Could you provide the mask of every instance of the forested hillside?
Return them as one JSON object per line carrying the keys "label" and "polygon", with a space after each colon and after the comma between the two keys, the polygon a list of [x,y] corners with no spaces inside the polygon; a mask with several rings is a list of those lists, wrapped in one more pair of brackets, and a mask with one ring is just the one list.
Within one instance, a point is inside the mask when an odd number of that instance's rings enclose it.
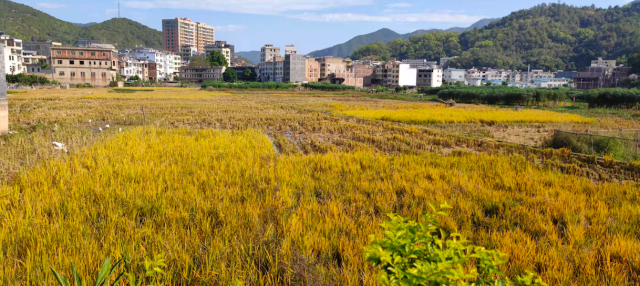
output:
{"label": "forested hillside", "polygon": [[393,58],[424,58],[435,60],[441,57],[460,56],[450,64],[454,67],[468,68],[473,67],[485,67],[519,69],[525,69],[530,63],[533,68],[549,70],[573,70],[583,68],[589,65],[591,60],[598,57],[618,59],[624,64],[628,57],[638,51],[640,44],[640,3],[635,2],[622,7],[618,6],[603,9],[593,6],[580,8],[562,4],[542,4],[527,10],[521,10],[481,28],[467,31],[461,34],[434,32],[388,43],[378,43],[365,46],[353,53],[353,59],[366,58],[378,59]]}
{"label": "forested hillside", "polygon": [[148,47],[162,48],[162,36],[161,32],[124,18],[117,18],[97,24],[82,27],[75,24],[63,21],[28,6],[6,0],[0,0],[0,30],[13,37],[22,39],[26,42],[37,40],[50,40],[60,42],[64,44],[73,44],[79,39],[92,40],[99,40],[114,44],[118,47],[133,47],[137,45],[144,45]]}
{"label": "forested hillside", "polygon": [[411,33],[404,34],[400,34],[389,29],[382,29],[372,33],[355,37],[347,42],[325,49],[310,53],[309,56],[316,57],[334,56],[335,57],[349,57],[355,50],[368,44],[379,42],[387,42],[399,39],[407,40],[412,36],[417,36],[434,32],[452,32],[461,33],[465,31],[483,27],[494,21],[499,19],[483,19],[464,29],[463,27],[455,27],[444,30],[437,29],[423,30],[418,30]]}

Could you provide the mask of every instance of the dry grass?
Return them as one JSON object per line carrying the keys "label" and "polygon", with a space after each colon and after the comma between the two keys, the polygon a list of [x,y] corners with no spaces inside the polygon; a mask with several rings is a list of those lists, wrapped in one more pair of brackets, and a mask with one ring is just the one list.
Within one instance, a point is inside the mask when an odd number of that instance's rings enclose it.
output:
{"label": "dry grass", "polygon": [[[227,285],[237,278],[249,285],[374,285],[373,272],[365,263],[362,248],[390,211],[414,219],[432,203],[448,202],[456,208],[444,225],[474,239],[475,243],[507,252],[511,259],[504,269],[509,275],[535,270],[551,285],[635,285],[639,283],[640,201],[637,182],[618,180],[637,176],[640,166],[611,164],[606,167],[576,158],[563,151],[535,150],[507,144],[499,144],[411,127],[305,111],[308,106],[328,105],[344,97],[301,93],[282,96],[254,93],[175,99],[186,90],[163,90],[155,99],[143,98],[87,98],[78,91],[64,91],[48,95],[40,91],[10,95],[12,129],[21,133],[2,138],[0,161],[9,170],[3,174],[5,184],[0,193],[0,285],[52,284],[49,266],[62,270],[73,261],[81,272],[91,272],[106,257],[130,256],[136,260],[164,253],[170,268],[165,283],[177,285]],[[50,148],[52,139],[68,144],[69,155]],[[97,126],[112,125],[108,132],[94,133]]]}

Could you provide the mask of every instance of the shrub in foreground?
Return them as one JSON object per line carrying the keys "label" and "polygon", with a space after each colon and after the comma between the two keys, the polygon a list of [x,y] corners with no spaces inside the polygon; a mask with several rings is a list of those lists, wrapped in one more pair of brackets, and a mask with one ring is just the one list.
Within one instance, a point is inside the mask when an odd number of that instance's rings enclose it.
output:
{"label": "shrub in foreground", "polygon": [[437,211],[432,205],[433,214],[423,213],[424,222],[420,223],[397,215],[389,215],[392,220],[383,224],[384,232],[384,237],[380,238],[371,237],[371,245],[365,248],[367,260],[380,269],[377,278],[381,285],[387,286],[396,285],[472,285],[476,286],[485,285],[511,285],[515,286],[526,285],[546,285],[536,274],[529,274],[511,279],[504,277],[503,273],[499,270],[499,266],[506,263],[506,255],[496,250],[488,250],[483,247],[473,245],[458,233],[447,234],[438,221],[438,217],[447,215],[444,210],[452,208],[446,204],[440,206],[441,210]]}

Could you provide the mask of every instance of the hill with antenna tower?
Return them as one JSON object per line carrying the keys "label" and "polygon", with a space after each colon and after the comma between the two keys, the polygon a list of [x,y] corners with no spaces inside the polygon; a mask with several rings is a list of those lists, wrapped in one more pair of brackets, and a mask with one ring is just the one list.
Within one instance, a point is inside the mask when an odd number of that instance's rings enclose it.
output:
{"label": "hill with antenna tower", "polygon": [[125,18],[116,18],[100,23],[79,24],[67,22],[56,18],[48,14],[23,4],[16,3],[8,0],[0,0],[0,29],[12,37],[19,38],[26,42],[42,40],[51,40],[72,46],[78,40],[97,40],[113,44],[118,48],[127,47],[134,47],[138,45],[154,48],[162,48],[162,32]]}

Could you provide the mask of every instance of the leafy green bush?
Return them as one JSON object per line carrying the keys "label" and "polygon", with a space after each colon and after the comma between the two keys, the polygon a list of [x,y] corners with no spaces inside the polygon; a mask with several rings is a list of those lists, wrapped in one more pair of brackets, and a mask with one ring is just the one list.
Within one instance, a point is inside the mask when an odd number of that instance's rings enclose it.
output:
{"label": "leafy green bush", "polygon": [[293,89],[297,85],[280,83],[270,82],[263,83],[261,82],[255,82],[239,83],[229,84],[221,82],[215,81],[208,81],[202,84],[202,88],[205,89],[208,87],[214,88],[237,89],[267,89],[280,90]]}
{"label": "leafy green bush", "polygon": [[310,88],[315,90],[334,91],[341,91],[354,90],[355,87],[353,86],[335,84],[321,83],[306,83],[302,85],[306,88]]}
{"label": "leafy green bush", "polygon": [[483,247],[473,245],[458,233],[447,234],[438,221],[438,217],[447,215],[444,210],[452,208],[446,204],[440,206],[441,211],[437,211],[432,205],[433,214],[423,213],[424,222],[420,223],[397,215],[389,215],[392,220],[383,224],[384,232],[384,237],[380,238],[372,236],[370,245],[365,248],[367,260],[380,270],[376,277],[382,286],[427,285],[432,286],[449,285],[473,285],[477,286],[486,285],[546,285],[536,274],[515,277],[514,281],[508,278],[499,270],[499,266],[506,263],[506,255],[498,251],[488,250]]}
{"label": "leafy green bush", "polygon": [[45,77],[41,77],[34,75],[26,75],[22,73],[14,75],[10,74],[6,74],[6,82],[10,84],[34,85],[37,84],[51,84],[51,82]]}

